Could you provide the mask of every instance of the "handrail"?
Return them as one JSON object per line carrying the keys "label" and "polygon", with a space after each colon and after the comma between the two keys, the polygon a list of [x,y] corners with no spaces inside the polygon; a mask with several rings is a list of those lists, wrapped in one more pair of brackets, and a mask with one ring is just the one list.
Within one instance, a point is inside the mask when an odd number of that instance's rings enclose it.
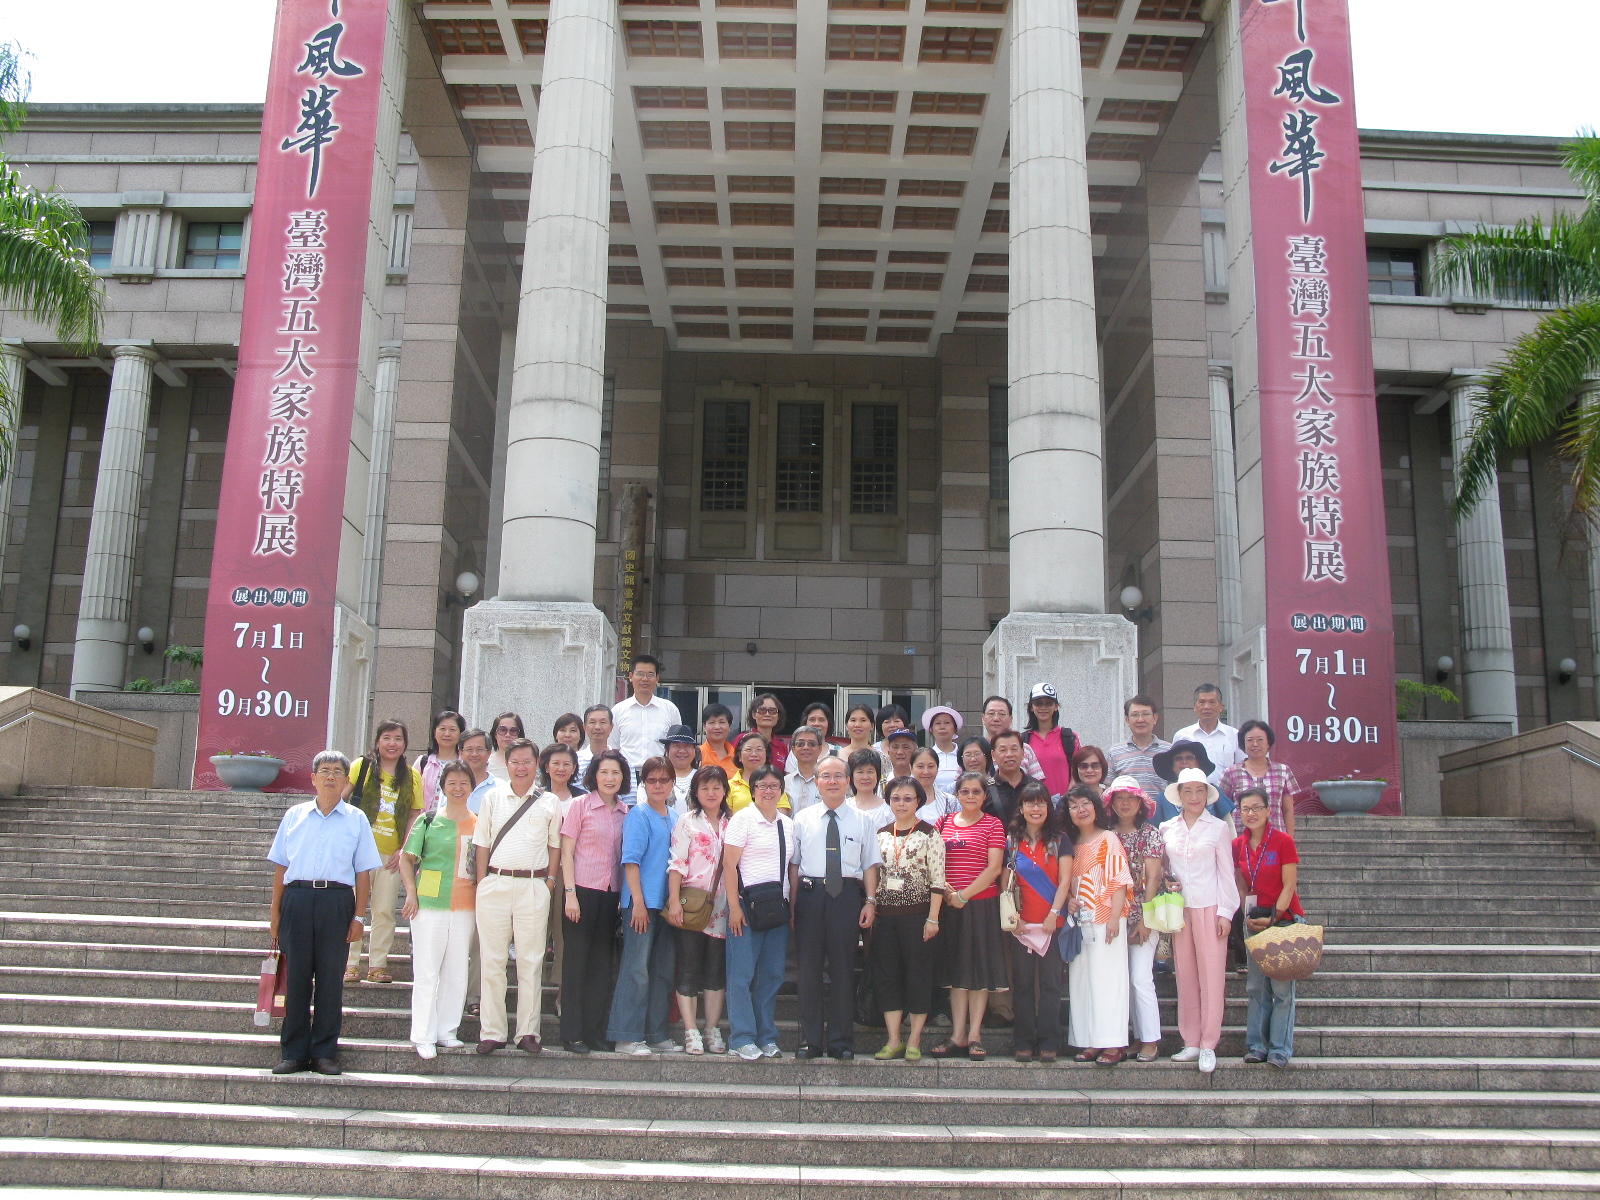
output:
{"label": "handrail", "polygon": [[1562,749],[1572,756],[1584,762],[1593,767],[1600,769],[1600,762],[1577,751],[1567,745],[1563,745]]}

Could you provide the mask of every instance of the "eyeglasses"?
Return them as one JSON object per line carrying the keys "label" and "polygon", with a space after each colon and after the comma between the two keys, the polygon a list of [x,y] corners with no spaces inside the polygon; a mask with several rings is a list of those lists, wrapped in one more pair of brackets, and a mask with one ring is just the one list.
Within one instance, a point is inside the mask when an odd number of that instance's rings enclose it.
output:
{"label": "eyeglasses", "polygon": [[767,706],[755,708],[754,713],[757,715],[777,715],[778,711],[775,707]]}
{"label": "eyeglasses", "polygon": [[496,733],[505,734],[515,734],[518,732],[516,727],[508,726],[497,726],[495,730]]}
{"label": "eyeglasses", "polygon": [[1259,813],[1264,813],[1268,811],[1265,807],[1258,805],[1250,805],[1248,806],[1241,806],[1239,810],[1242,814]]}
{"label": "eyeglasses", "polygon": [[754,791],[765,792],[772,792],[781,791],[781,784],[773,781],[765,781],[755,785]]}

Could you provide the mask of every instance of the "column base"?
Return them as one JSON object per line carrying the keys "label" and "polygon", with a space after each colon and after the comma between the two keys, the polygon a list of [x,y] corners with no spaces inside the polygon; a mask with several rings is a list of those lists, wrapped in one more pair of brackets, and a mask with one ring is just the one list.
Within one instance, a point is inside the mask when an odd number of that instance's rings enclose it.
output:
{"label": "column base", "polygon": [[376,630],[345,604],[336,604],[332,670],[331,674],[327,746],[341,750],[353,757],[370,744],[369,726],[375,662]]}
{"label": "column base", "polygon": [[[69,695],[73,700],[90,693],[123,690],[127,672],[128,648],[128,630],[126,621],[113,621],[79,616],[77,627]],[[42,639],[42,630],[34,636]]]}
{"label": "column base", "polygon": [[464,612],[460,706],[470,728],[487,728],[497,714],[507,711],[519,712],[532,739],[543,745],[556,718],[566,712],[581,713],[589,704],[613,703],[618,649],[617,637],[606,615],[591,604],[527,601],[485,600]]}
{"label": "column base", "polygon": [[1062,722],[1075,730],[1084,744],[1109,746],[1124,739],[1123,702],[1138,692],[1138,627],[1121,616],[1109,614],[1009,613],[995,628],[984,644],[984,692],[1006,696],[1013,702],[1019,729],[1024,724],[1029,691],[1036,682],[1051,682],[1059,692]]}

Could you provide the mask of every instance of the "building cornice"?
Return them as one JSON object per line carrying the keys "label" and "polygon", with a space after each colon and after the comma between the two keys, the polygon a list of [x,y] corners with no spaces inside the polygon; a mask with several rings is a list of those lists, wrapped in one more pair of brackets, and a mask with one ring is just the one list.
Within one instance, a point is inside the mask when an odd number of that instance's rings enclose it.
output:
{"label": "building cornice", "polygon": [[1560,166],[1571,139],[1547,137],[1454,133],[1422,131],[1360,129],[1359,134],[1362,157],[1461,162],[1465,161]]}

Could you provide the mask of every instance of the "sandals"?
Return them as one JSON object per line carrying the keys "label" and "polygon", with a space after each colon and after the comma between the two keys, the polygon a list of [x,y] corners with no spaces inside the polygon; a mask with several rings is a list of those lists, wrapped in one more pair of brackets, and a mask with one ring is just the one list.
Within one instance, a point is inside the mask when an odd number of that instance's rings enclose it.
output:
{"label": "sandals", "polygon": [[1098,1049],[1088,1049],[1074,1056],[1074,1061],[1081,1063],[1091,1063],[1096,1061],[1100,1053]]}
{"label": "sandals", "polygon": [[1149,1063],[1157,1061],[1159,1057],[1159,1050],[1148,1055],[1141,1053],[1134,1056],[1135,1061],[1141,1063]]}
{"label": "sandals", "polygon": [[391,974],[385,970],[378,969],[369,971],[366,978],[367,982],[377,984],[388,984],[393,983],[393,978]]}
{"label": "sandals", "polygon": [[1038,1055],[1038,1060],[1041,1064],[1052,1065],[1056,1063],[1058,1056],[1056,1051],[1040,1051]]}
{"label": "sandals", "polygon": [[963,1045],[956,1043],[952,1040],[947,1040],[927,1053],[933,1057],[939,1059],[968,1057],[971,1049],[970,1045]]}
{"label": "sandals", "polygon": [[1119,1048],[1107,1049],[1094,1060],[1097,1065],[1113,1067],[1119,1064],[1124,1058],[1126,1053],[1125,1049]]}
{"label": "sandals", "polygon": [[467,1015],[475,1018],[480,1015],[480,1004],[475,1002],[467,1005],[466,1010]]}
{"label": "sandals", "polygon": [[343,979],[346,984],[360,983],[362,976],[358,970],[350,969],[345,972]]}
{"label": "sandals", "polygon": [[1025,1049],[1020,1049],[1015,1051],[1014,1056],[1015,1061],[1022,1063],[1031,1063],[1034,1058],[1033,1051]]}
{"label": "sandals", "polygon": [[967,1046],[967,1057],[972,1061],[986,1061],[986,1050],[980,1042],[974,1041]]}

